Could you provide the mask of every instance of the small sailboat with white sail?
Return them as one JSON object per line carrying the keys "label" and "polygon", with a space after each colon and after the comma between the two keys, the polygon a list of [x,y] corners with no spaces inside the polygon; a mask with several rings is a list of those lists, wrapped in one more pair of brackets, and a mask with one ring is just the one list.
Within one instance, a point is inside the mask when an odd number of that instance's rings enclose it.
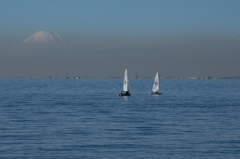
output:
{"label": "small sailboat with white sail", "polygon": [[127,67],[125,70],[124,76],[123,89],[119,94],[119,96],[130,96],[131,95],[130,86],[129,84],[127,72]]}
{"label": "small sailboat with white sail", "polygon": [[151,94],[150,92],[149,94],[154,95],[159,95],[163,94],[159,92],[159,77],[158,72],[157,72],[155,77],[153,86]]}

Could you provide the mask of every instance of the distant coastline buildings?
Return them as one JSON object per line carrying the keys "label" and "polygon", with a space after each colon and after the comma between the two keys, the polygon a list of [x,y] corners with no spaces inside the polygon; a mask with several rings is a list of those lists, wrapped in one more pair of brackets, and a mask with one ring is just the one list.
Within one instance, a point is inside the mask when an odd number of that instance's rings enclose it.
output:
{"label": "distant coastline buildings", "polygon": [[209,76],[205,76],[207,77],[187,77],[184,79],[213,79]]}
{"label": "distant coastline buildings", "polygon": [[[112,75],[104,77],[90,77],[86,75],[79,75],[71,76],[67,73],[62,76],[56,75],[57,76],[52,75],[46,76],[31,76],[33,75],[27,76],[10,76],[8,77],[0,76],[0,78],[23,78],[38,79],[42,78],[55,79],[64,79],[62,78],[69,79],[122,79],[122,77],[116,75]],[[240,76],[236,76],[218,77],[214,77],[214,78],[210,76],[201,77],[193,76],[186,77],[182,76],[178,77],[170,76],[161,76],[160,79],[182,79],[199,80],[203,79],[201,80],[208,79],[206,80],[213,79],[240,79]],[[139,77],[136,71],[135,74],[135,75],[130,78],[133,79],[152,79],[152,77],[141,76]]]}

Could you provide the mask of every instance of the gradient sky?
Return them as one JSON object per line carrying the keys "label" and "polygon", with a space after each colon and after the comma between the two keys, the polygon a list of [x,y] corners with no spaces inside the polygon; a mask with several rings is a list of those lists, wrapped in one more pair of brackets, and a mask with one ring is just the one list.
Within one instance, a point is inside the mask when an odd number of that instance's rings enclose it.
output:
{"label": "gradient sky", "polygon": [[[154,77],[155,72],[158,70],[162,76],[213,76],[217,77],[226,76],[240,76],[239,68],[240,66],[240,22],[239,18],[240,14],[240,1],[238,0],[170,0],[133,0],[129,1],[97,0],[89,0],[85,1],[75,0],[68,1],[64,0],[43,0],[39,1],[31,0],[0,0],[0,56],[2,56],[0,63],[0,77],[28,76],[34,74],[33,76],[44,76],[69,73],[73,76],[78,75],[86,75],[92,77],[123,76],[124,68],[128,66],[130,76],[134,76],[136,71],[141,77]],[[67,54],[63,56],[54,58],[50,57],[46,57],[42,59],[46,64],[42,68],[40,59],[12,59],[2,55],[4,51],[16,45],[27,37],[39,31],[54,31],[62,37],[70,42],[78,51],[78,55]],[[40,63],[30,70],[33,62]],[[67,63],[63,67],[62,63]],[[52,67],[49,71],[48,67]]]}

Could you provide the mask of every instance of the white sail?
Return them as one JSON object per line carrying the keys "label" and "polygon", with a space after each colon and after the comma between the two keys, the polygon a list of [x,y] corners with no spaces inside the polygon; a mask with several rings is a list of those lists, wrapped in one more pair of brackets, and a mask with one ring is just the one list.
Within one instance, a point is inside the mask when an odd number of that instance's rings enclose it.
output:
{"label": "white sail", "polygon": [[158,92],[159,90],[159,78],[158,73],[157,71],[155,78],[153,86],[152,92]]}
{"label": "white sail", "polygon": [[124,77],[123,90],[124,91],[130,91],[130,86],[129,86],[127,72],[127,67],[125,70]]}
{"label": "white sail", "polygon": [[128,92],[131,93],[130,89],[130,85],[128,80]]}

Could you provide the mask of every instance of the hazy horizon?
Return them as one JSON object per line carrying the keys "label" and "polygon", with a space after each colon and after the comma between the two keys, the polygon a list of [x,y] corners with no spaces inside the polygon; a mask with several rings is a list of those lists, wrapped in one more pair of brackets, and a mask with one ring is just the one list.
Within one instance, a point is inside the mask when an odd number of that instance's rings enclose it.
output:
{"label": "hazy horizon", "polygon": [[[189,0],[179,1],[146,1],[142,0],[138,1],[80,1],[16,1],[11,0],[7,1],[0,1],[0,78],[13,77],[43,77],[86,76],[94,78],[117,77],[122,77],[124,72],[125,67],[128,67],[129,76],[134,78],[136,71],[139,77],[152,78],[158,70],[162,77],[170,76],[177,77],[202,77],[209,76],[213,77],[240,76],[239,68],[240,50],[240,33],[239,29],[240,25],[239,18],[240,11],[238,8],[240,2],[235,0],[231,1],[193,1]],[[28,41],[28,43],[21,45],[25,39],[35,34],[40,31],[44,31],[47,33],[51,31],[56,33],[55,41],[48,40],[35,43]],[[58,35],[68,44],[66,46],[57,39]]]}

